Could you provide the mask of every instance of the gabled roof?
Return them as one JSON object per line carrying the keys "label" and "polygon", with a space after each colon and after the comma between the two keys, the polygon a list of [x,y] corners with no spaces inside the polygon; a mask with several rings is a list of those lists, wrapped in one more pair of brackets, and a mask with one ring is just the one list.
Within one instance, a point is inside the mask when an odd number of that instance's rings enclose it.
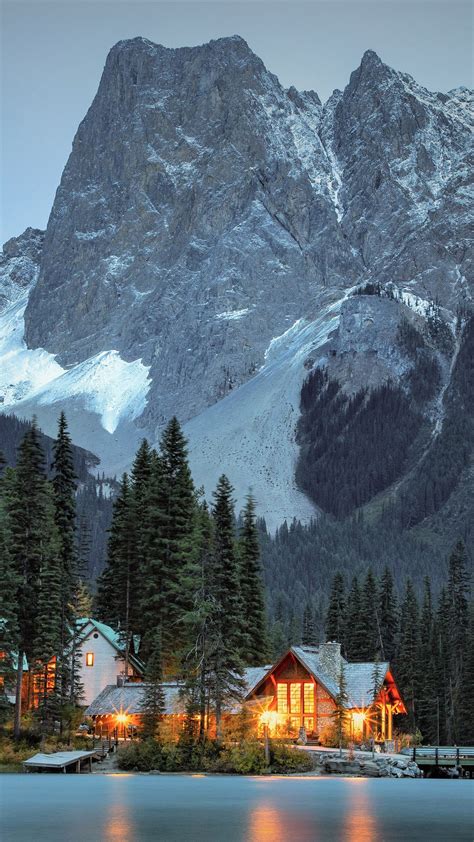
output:
{"label": "gabled roof", "polygon": [[[379,669],[380,683],[388,676],[393,684],[393,678],[390,673],[390,666],[388,662],[349,663],[341,657],[346,683],[346,689],[348,701],[347,709],[369,707],[373,701],[374,672],[376,667]],[[292,646],[275,664],[268,667],[254,668],[256,680],[247,692],[247,696],[251,694],[266,677],[270,675],[289,654],[293,655],[316,681],[321,684],[335,700],[339,692],[339,684],[324,669],[321,663],[318,646]]]}
{"label": "gabled roof", "polygon": [[363,663],[353,663],[345,662],[344,667],[349,708],[363,708],[369,706],[373,703],[374,677],[375,666],[379,668],[380,683],[382,683],[389,670],[389,662],[373,663],[374,662]]}
{"label": "gabled roof", "polygon": [[[125,684],[122,688],[115,685],[108,685],[104,689],[88,707],[84,713],[89,716],[113,714],[123,711],[128,714],[143,714],[142,705],[145,691],[148,685],[141,682]],[[185,707],[180,694],[182,685],[175,683],[162,683],[165,702],[165,714],[171,714],[184,713]]]}
{"label": "gabled roof", "polygon": [[[109,626],[92,618],[79,618],[76,622],[79,629],[80,641],[79,646],[89,637],[91,633],[96,632],[102,635],[122,658],[124,657],[124,649],[120,634]],[[140,659],[131,653],[129,653],[129,660],[137,672],[142,675],[144,671],[144,666]]]}

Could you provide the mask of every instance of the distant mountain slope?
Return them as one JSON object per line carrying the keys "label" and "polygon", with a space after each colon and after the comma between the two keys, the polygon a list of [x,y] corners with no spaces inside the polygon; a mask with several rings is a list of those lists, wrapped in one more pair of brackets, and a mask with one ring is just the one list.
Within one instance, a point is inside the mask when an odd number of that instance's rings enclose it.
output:
{"label": "distant mountain slope", "polygon": [[[389,380],[406,391],[414,364],[410,350],[396,339],[405,320],[425,336],[440,376],[432,397],[418,405],[412,389],[410,409],[421,417],[419,435],[401,469],[370,486],[374,494],[385,492],[427,451],[423,435],[438,435],[447,421],[446,406],[459,338],[455,320],[472,306],[472,95],[465,89],[433,94],[368,51],[344,88],[322,105],[316,93],[286,90],[237,35],[192,48],[170,50],[140,38],[119,42],[109,53],[96,96],[76,135],[45,233],[31,231],[6,245],[0,266],[0,351],[4,374],[0,381],[4,409],[29,417],[36,412],[49,433],[61,406],[67,411],[75,441],[99,453],[107,473],[126,468],[143,433],[156,442],[164,423],[176,412],[189,437],[192,472],[209,494],[221,470],[226,470],[235,482],[239,503],[250,485],[271,528],[293,515],[306,521],[318,512],[316,496],[295,479],[301,386],[310,371],[325,367],[348,400],[363,389],[378,390]],[[435,322],[446,347],[437,346],[430,332]],[[335,475],[335,497],[345,484],[345,476]],[[16,280],[19,261],[31,268]],[[353,295],[370,288],[383,291],[375,295]]]}

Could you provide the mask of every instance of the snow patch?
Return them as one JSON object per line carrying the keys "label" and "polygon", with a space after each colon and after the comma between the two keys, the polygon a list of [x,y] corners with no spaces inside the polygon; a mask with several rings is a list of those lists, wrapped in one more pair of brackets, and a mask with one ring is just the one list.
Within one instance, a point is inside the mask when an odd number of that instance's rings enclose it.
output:
{"label": "snow patch", "polygon": [[53,355],[42,349],[28,349],[24,341],[24,315],[28,297],[27,292],[0,315],[0,406],[2,410],[20,407],[22,402],[33,399],[40,405],[59,403],[74,397],[82,397],[87,408],[100,415],[102,425],[107,432],[113,433],[122,419],[135,419],[143,412],[151,382],[149,378],[149,368],[139,360],[125,362],[115,350],[103,352],[67,370],[62,368]]}
{"label": "snow patch", "polygon": [[249,312],[249,308],[242,308],[244,309],[230,311],[226,311],[215,315],[215,320],[238,320],[245,316]]}

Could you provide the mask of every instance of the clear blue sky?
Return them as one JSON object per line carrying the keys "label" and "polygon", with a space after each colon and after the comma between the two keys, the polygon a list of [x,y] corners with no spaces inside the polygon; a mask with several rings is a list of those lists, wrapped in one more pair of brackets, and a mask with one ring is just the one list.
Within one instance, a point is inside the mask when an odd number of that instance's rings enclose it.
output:
{"label": "clear blue sky", "polygon": [[169,47],[197,45],[213,38],[239,33],[285,86],[316,90],[324,101],[336,87],[343,88],[366,48],[374,49],[387,64],[412,74],[420,83],[433,90],[446,91],[459,85],[472,86],[472,5],[470,0],[313,0],[309,2],[264,0],[202,2],[198,0],[163,2],[159,0],[52,0],[1,0],[2,141],[1,156],[1,242],[22,232],[28,225],[45,228],[57,186],[77,128],[95,94],[108,50],[119,39],[141,35]]}

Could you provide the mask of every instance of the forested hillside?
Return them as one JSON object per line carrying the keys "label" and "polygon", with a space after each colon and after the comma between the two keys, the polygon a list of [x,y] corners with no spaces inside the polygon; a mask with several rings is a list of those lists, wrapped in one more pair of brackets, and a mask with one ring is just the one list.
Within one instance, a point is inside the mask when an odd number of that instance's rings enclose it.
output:
{"label": "forested hillside", "polygon": [[[104,565],[106,556],[107,534],[111,520],[113,495],[118,486],[114,479],[108,479],[98,474],[95,477],[89,472],[98,466],[99,460],[95,455],[79,447],[72,445],[72,452],[74,471],[77,479],[76,506],[78,525],[78,533],[77,538],[86,567],[85,574],[93,586]],[[16,466],[19,446],[27,431],[31,429],[31,423],[20,419],[12,415],[0,415],[0,450],[7,465],[11,467]],[[38,430],[39,443],[45,456],[45,466],[49,477],[53,461],[53,439]]]}

